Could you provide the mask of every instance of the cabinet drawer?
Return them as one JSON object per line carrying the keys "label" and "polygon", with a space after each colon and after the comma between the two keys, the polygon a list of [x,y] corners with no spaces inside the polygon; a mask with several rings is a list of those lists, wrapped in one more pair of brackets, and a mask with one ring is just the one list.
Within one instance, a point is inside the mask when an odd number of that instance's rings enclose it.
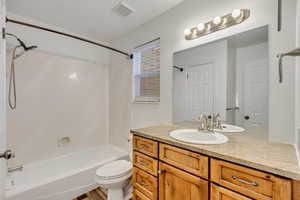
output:
{"label": "cabinet drawer", "polygon": [[134,190],[133,195],[133,200],[152,200],[150,199],[142,193],[140,191],[136,190]]}
{"label": "cabinet drawer", "polygon": [[138,151],[145,154],[153,157],[156,158],[158,157],[158,142],[150,140],[150,139],[143,138],[138,136],[134,136],[133,139],[133,146],[134,150]]}
{"label": "cabinet drawer", "polygon": [[158,161],[150,157],[135,151],[134,150],[133,156],[133,160],[134,166],[135,166],[146,171],[147,172],[155,176],[157,176],[158,166]]}
{"label": "cabinet drawer", "polygon": [[168,145],[164,144],[160,144],[160,151],[159,155],[160,159],[161,160],[172,165],[176,167],[184,170],[198,176],[208,179],[208,167],[209,169],[208,162],[209,158],[205,156],[192,152],[175,147]]}
{"label": "cabinet drawer", "polygon": [[227,189],[217,186],[213,184],[211,184],[211,200],[251,200],[250,198],[243,196],[237,193],[231,191]]}
{"label": "cabinet drawer", "polygon": [[283,179],[273,175],[255,170],[244,167],[223,161],[212,159],[211,164],[211,180],[214,182],[231,189],[235,191],[255,199],[260,200],[291,200],[291,180]]}
{"label": "cabinet drawer", "polygon": [[140,191],[151,200],[157,200],[158,188],[158,179],[147,173],[137,168],[133,168],[133,186],[136,190]]}

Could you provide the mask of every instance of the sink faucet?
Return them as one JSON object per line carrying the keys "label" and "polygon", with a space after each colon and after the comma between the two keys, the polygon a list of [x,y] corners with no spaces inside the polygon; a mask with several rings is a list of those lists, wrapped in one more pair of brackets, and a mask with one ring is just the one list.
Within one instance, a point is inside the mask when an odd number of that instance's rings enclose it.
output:
{"label": "sink faucet", "polygon": [[18,171],[22,171],[23,170],[23,166],[21,165],[19,166],[8,168],[8,173],[10,173]]}
{"label": "sink faucet", "polygon": [[218,118],[220,118],[220,114],[214,114],[211,116],[207,116],[203,114],[201,114],[198,121],[200,122],[199,130],[206,130],[210,132],[214,132],[215,129],[222,129],[221,120]]}
{"label": "sink faucet", "polygon": [[204,114],[201,114],[198,120],[200,123],[200,125],[198,129],[201,130],[207,130],[208,117]]}

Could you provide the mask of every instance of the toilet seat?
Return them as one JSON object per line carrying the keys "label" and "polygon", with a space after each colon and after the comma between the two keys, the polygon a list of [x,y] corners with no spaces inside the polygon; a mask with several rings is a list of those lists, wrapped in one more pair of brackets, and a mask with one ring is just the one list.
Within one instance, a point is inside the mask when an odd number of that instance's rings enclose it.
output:
{"label": "toilet seat", "polygon": [[118,161],[114,161],[107,164],[105,164],[97,169],[96,174],[97,178],[99,179],[106,180],[117,179],[124,176],[128,177],[128,174],[131,174],[132,167],[132,163],[128,161],[124,160],[116,160]]}

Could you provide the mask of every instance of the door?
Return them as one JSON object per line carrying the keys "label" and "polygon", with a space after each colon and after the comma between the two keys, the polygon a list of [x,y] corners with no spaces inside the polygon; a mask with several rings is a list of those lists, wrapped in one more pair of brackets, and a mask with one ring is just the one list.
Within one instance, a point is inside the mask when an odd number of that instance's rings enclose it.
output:
{"label": "door", "polygon": [[159,180],[159,199],[162,200],[208,200],[208,182],[200,178],[180,170],[160,162],[159,167],[160,171]]}
{"label": "door", "polygon": [[186,118],[185,120],[190,121],[197,119],[200,115],[204,113],[208,115],[214,113],[214,81],[215,83],[214,76],[214,62],[209,62],[207,63],[202,63],[197,65],[189,66],[188,68],[186,89],[187,93],[186,98]]}
{"label": "door", "polygon": [[244,66],[243,75],[243,92],[244,92],[243,96],[242,115],[242,120],[243,126],[248,130],[253,130],[253,129],[262,131],[267,133],[268,121],[268,60],[259,60],[248,64]]}
{"label": "door", "polygon": [[[6,49],[5,40],[2,36],[2,31],[5,26],[5,0],[1,0],[0,4],[0,23],[1,27],[0,48],[0,153],[3,153],[6,149],[6,79],[6,66],[5,62],[6,54]],[[4,200],[4,190],[6,175],[6,160],[0,158],[0,200]]]}

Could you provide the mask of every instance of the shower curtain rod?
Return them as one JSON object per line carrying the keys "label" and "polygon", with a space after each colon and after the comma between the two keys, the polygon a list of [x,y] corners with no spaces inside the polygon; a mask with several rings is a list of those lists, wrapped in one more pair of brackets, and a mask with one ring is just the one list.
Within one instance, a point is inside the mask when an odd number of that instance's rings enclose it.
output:
{"label": "shower curtain rod", "polygon": [[50,32],[61,35],[75,39],[82,41],[98,46],[105,48],[118,53],[126,56],[130,58],[131,59],[133,58],[133,54],[130,54],[126,52],[116,49],[100,43],[95,42],[91,40],[90,40],[80,37],[66,33],[59,31],[58,31],[51,29],[36,25],[27,23],[25,22],[20,21],[7,18],[6,17],[6,22],[8,22],[17,24],[34,28]]}

